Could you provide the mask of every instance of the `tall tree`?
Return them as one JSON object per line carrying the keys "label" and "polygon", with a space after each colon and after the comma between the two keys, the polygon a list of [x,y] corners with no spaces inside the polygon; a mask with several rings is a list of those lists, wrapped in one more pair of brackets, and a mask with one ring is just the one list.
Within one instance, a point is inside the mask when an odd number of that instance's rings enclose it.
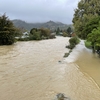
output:
{"label": "tall tree", "polygon": [[86,25],[89,21],[95,17],[100,16],[100,5],[99,7],[100,3],[100,0],[82,0],[78,3],[78,7],[75,11],[73,19],[73,24],[75,31],[76,34],[80,37],[85,39],[87,36],[84,32],[85,31],[83,31],[86,26]]}
{"label": "tall tree", "polygon": [[60,31],[59,26],[56,31],[56,35],[60,35]]}
{"label": "tall tree", "polygon": [[14,26],[13,27],[13,23],[8,19],[8,16],[7,18],[5,14],[1,16],[0,17],[0,45],[9,45],[14,43],[15,38],[14,38],[16,30]]}
{"label": "tall tree", "polygon": [[92,46],[93,52],[97,51],[100,57],[100,20],[99,22],[99,27],[98,25],[97,29],[93,29],[93,30],[89,35],[88,33],[87,40],[90,41]]}
{"label": "tall tree", "polygon": [[84,36],[85,37],[87,37],[89,33],[90,34],[91,33],[93,29],[97,29],[99,25],[100,17],[100,16],[96,16],[98,17],[95,17],[89,20],[89,22],[87,22],[83,30]]}
{"label": "tall tree", "polygon": [[72,31],[71,27],[68,27],[67,30],[67,32],[69,35]]}

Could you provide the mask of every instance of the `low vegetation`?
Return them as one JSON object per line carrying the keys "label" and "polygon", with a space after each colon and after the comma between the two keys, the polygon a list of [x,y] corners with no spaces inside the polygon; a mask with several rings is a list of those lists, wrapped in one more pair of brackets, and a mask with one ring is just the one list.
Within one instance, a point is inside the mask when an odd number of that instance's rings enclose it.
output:
{"label": "low vegetation", "polygon": [[68,53],[65,53],[64,57],[68,57],[72,51],[71,49]]}
{"label": "low vegetation", "polygon": [[55,38],[55,34],[54,33],[50,33],[52,32],[48,29],[43,28],[39,29],[35,28],[33,28],[29,31],[31,32],[25,32],[29,34],[25,34],[21,36],[21,37],[16,40],[20,41],[24,41],[37,40],[51,39]]}
{"label": "low vegetation", "polygon": [[[95,3],[94,0],[85,0],[85,2],[82,1],[84,0],[80,0],[78,4],[78,7],[76,8],[72,22],[73,22],[74,30],[75,32],[78,36],[79,37],[86,40],[85,42],[85,46],[89,48],[92,48],[94,54],[96,52],[99,56],[100,58],[100,6],[99,8],[100,3],[99,0],[95,0]],[[89,8],[89,9],[86,8],[90,7]]]}
{"label": "low vegetation", "polygon": [[68,57],[72,51],[73,48],[80,42],[79,38],[75,36],[75,37],[70,38],[69,41],[69,45],[65,47],[68,48],[71,50],[67,53],[65,53],[64,57]]}
{"label": "low vegetation", "polygon": [[85,42],[85,46],[90,49],[92,48],[91,42],[86,40]]}
{"label": "low vegetation", "polygon": [[75,36],[75,37],[70,38],[69,41],[69,45],[65,47],[71,49],[72,49],[80,42],[79,38]]}

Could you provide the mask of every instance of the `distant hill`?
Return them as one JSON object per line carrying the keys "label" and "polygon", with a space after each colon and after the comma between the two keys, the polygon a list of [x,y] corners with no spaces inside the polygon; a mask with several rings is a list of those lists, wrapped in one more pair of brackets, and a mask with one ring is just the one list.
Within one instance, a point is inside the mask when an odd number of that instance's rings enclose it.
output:
{"label": "distant hill", "polygon": [[17,27],[22,28],[29,30],[31,30],[33,28],[48,28],[52,30],[54,30],[58,28],[58,27],[62,30],[64,30],[68,28],[69,26],[72,27],[72,25],[62,24],[64,23],[58,22],[50,21],[43,23],[28,23],[24,21],[20,20],[12,20],[13,24]]}

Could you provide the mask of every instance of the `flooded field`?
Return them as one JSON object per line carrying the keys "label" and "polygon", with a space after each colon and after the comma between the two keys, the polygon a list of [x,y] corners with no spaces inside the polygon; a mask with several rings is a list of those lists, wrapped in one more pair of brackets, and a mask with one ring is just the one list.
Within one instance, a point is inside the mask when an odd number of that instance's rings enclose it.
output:
{"label": "flooded field", "polygon": [[[58,37],[57,38],[57,39],[38,41],[22,42],[18,42],[15,44],[11,46],[0,46],[0,100],[52,100],[54,99],[56,94],[59,93],[63,93],[67,96],[73,100],[99,100],[100,98],[100,90],[96,84],[90,77],[84,74],[84,71],[80,70],[76,64],[71,62],[72,63],[63,62],[63,58],[64,54],[70,50],[64,47],[68,44],[68,38]],[[80,61],[77,61],[77,65],[82,66],[81,65]],[[83,62],[83,65],[86,66]],[[95,73],[95,71],[92,72]]]}

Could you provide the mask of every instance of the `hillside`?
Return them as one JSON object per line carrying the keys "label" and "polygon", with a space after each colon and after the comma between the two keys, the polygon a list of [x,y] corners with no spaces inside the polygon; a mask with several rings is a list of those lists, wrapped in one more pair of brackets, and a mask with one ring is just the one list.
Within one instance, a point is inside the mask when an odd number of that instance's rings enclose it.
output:
{"label": "hillside", "polygon": [[68,28],[70,26],[71,28],[71,25],[64,24],[60,22],[56,22],[50,21],[43,23],[28,23],[24,21],[20,20],[12,20],[13,24],[17,27],[27,29],[27,30],[31,30],[33,28],[48,28],[52,30],[54,30],[58,28],[58,27],[62,30],[64,30]]}

